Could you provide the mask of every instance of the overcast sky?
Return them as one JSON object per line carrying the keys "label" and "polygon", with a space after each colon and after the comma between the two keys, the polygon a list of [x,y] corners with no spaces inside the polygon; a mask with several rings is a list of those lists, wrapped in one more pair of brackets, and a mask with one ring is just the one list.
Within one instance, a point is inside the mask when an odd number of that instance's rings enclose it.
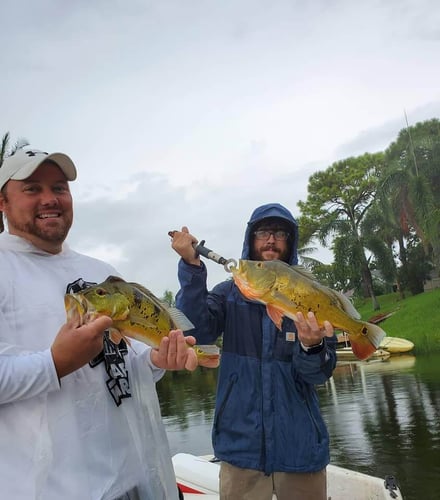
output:
{"label": "overcast sky", "polygon": [[[161,297],[165,290],[177,291],[177,256],[171,248],[167,231],[185,225],[209,247],[228,258],[240,256],[245,225],[254,207],[266,202],[281,202],[298,216],[297,200],[306,200],[309,175],[345,158],[386,149],[405,125],[405,111],[410,124],[440,116],[440,8],[437,0],[188,0],[3,0],[0,5],[1,32],[0,135],[9,130],[13,139],[26,138],[35,148],[68,153],[79,168],[78,182],[72,183],[76,218],[69,240],[73,248],[109,261],[128,279],[140,282]],[[222,267],[209,261],[209,286],[229,276]],[[321,251],[315,256],[330,263],[330,253]]]}

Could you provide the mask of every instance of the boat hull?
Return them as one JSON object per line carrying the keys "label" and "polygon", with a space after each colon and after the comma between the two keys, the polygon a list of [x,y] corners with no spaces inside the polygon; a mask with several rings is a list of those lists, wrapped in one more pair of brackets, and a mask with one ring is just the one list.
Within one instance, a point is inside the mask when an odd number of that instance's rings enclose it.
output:
{"label": "boat hull", "polygon": [[[336,466],[330,464],[327,469],[328,497],[334,500],[388,500],[392,498],[396,500],[402,500],[402,496],[392,477],[383,479]],[[219,500],[219,488],[218,484],[219,474],[219,463],[210,461],[213,456],[196,456],[184,453],[178,453],[172,457],[177,483],[183,494],[185,500]]]}
{"label": "boat hull", "polygon": [[414,343],[406,339],[395,337],[390,337],[386,336],[382,341],[379,346],[379,348],[387,351],[391,353],[391,354],[395,354],[406,353],[410,351],[414,348]]}

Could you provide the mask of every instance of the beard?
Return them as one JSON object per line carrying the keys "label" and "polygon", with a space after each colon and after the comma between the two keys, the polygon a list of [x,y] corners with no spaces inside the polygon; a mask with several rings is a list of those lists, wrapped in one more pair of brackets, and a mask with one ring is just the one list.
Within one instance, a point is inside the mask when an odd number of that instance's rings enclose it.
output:
{"label": "beard", "polygon": [[62,243],[66,238],[72,224],[72,216],[67,216],[65,215],[56,219],[51,223],[46,223],[44,227],[40,227],[35,221],[29,222],[18,222],[10,213],[7,222],[9,230],[17,231],[20,235],[29,235],[42,241],[54,243]]}
{"label": "beard", "polygon": [[263,255],[264,252],[270,251],[278,255],[274,258],[288,263],[290,254],[289,246],[283,250],[279,248],[276,244],[268,244],[262,247],[257,250],[253,249],[251,253],[251,260],[258,260],[262,261],[267,260]]}

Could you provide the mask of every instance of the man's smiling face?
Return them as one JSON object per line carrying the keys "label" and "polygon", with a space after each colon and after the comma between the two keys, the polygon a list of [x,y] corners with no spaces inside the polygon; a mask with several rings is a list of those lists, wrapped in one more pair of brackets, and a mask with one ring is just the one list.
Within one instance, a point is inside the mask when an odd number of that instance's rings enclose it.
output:
{"label": "man's smiling face", "polygon": [[9,233],[25,238],[37,247],[50,253],[57,253],[61,250],[62,244],[67,236],[73,221],[73,206],[71,194],[66,177],[59,167],[53,161],[48,161],[41,164],[31,176],[24,180],[10,180],[4,187],[0,196],[0,209],[7,217]]}

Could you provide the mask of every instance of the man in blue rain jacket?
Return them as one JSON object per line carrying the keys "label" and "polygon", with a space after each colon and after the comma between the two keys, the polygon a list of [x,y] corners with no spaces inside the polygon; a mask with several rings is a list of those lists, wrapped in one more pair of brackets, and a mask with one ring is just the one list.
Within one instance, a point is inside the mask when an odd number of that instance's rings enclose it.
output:
{"label": "man in blue rain jacket", "polygon": [[[172,248],[182,257],[178,266],[178,276],[181,288],[177,295],[176,304],[190,319],[196,327],[193,332],[198,344],[212,343],[223,334],[223,343],[212,438],[215,455],[221,460],[220,491],[222,500],[272,500],[272,493],[276,493],[278,500],[326,500],[326,467],[329,462],[329,439],[326,427],[321,415],[315,385],[325,383],[331,376],[336,363],[336,339],[331,325],[327,321],[321,329],[312,313],[305,317],[299,313],[297,322],[285,317],[280,332],[267,314],[265,306],[246,299],[231,279],[221,282],[208,293],[206,266],[195,253],[193,245],[197,241],[184,226],[181,231],[173,234]],[[274,203],[258,207],[253,213],[247,225],[241,259],[262,260],[280,259],[292,265],[297,264],[298,225],[291,213],[284,206]]]}

